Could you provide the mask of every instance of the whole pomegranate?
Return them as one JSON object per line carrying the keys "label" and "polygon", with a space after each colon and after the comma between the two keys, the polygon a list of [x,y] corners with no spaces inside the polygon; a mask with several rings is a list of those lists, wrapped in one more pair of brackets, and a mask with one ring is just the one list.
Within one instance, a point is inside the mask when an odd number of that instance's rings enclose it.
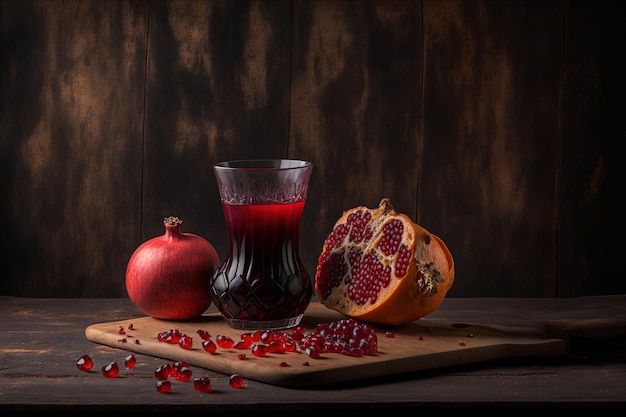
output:
{"label": "whole pomegranate", "polygon": [[211,304],[209,292],[211,277],[221,262],[214,247],[202,237],[189,233],[182,233],[181,228],[182,221],[177,217],[168,217],[164,219],[165,231],[164,235],[150,239],[139,246],[132,255],[127,266],[125,280],[128,296],[138,309],[155,318],[171,320],[182,320],[195,318],[201,316]]}
{"label": "whole pomegranate", "polygon": [[434,311],[441,303],[454,280],[454,261],[445,243],[439,238],[413,222],[407,215],[396,212],[388,199],[383,197],[378,208],[357,207],[344,212],[325,241],[318,262],[315,278],[315,292],[322,304],[341,313],[346,316],[377,324],[394,325],[405,324],[418,319]]}

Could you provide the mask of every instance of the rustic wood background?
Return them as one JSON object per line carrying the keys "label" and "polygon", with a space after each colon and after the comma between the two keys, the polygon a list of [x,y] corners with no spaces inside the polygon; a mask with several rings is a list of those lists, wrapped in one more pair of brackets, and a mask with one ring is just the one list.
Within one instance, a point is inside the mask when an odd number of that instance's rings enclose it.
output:
{"label": "rustic wood background", "polygon": [[456,261],[456,280],[448,297],[566,297],[626,293],[626,281],[620,262],[625,252],[624,233],[625,51],[626,17],[621,2],[549,0],[269,1],[147,1],[26,1],[0,0],[0,173],[2,264],[0,294],[39,297],[125,297],[124,273],[130,255],[144,241],[164,233],[163,218],[174,214],[183,220],[183,231],[204,236],[225,257],[226,236],[212,164],[221,160],[247,158],[294,158],[311,160],[315,165],[301,231],[301,255],[312,277],[323,240],[344,210],[360,205],[375,207],[383,197],[447,243]]}

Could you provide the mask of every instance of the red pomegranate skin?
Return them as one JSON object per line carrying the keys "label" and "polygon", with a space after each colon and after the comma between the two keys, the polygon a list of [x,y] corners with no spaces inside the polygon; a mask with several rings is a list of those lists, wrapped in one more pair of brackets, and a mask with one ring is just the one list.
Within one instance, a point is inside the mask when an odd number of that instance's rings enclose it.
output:
{"label": "red pomegranate skin", "polygon": [[128,262],[125,279],[127,294],[137,308],[151,317],[168,320],[184,320],[196,318],[202,315],[212,303],[209,293],[210,280],[215,270],[220,265],[220,259],[214,247],[206,239],[194,234],[181,232],[181,221],[175,217],[169,217],[164,220],[165,230],[164,235],[153,238],[140,245],[135,251]]}

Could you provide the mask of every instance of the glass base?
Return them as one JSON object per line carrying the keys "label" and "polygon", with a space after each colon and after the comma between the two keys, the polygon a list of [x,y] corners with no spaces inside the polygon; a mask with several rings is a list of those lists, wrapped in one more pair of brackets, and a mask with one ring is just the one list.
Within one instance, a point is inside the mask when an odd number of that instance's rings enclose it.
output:
{"label": "glass base", "polygon": [[299,325],[303,317],[303,313],[294,317],[279,320],[261,321],[234,319],[223,317],[231,328],[242,330],[272,330],[290,328]]}

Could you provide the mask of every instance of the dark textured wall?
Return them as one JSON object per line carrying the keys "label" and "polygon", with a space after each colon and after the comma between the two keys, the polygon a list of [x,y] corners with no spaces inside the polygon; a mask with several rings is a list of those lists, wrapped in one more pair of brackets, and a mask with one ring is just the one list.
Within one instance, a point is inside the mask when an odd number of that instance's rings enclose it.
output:
{"label": "dark textured wall", "polygon": [[301,255],[312,276],[323,240],[343,211],[361,205],[376,207],[382,197],[447,243],[456,261],[456,280],[449,297],[564,297],[625,293],[626,285],[619,263],[625,250],[623,213],[625,118],[624,10],[620,2],[570,1],[447,0],[401,1],[78,1],[0,1],[0,208],[3,219],[0,294],[42,297],[125,297],[124,275],[129,256],[143,241],[164,233],[163,218],[172,214],[183,219],[183,230],[203,236],[225,257],[226,236],[212,164],[226,159],[287,157],[311,160],[315,165],[301,231]]}

